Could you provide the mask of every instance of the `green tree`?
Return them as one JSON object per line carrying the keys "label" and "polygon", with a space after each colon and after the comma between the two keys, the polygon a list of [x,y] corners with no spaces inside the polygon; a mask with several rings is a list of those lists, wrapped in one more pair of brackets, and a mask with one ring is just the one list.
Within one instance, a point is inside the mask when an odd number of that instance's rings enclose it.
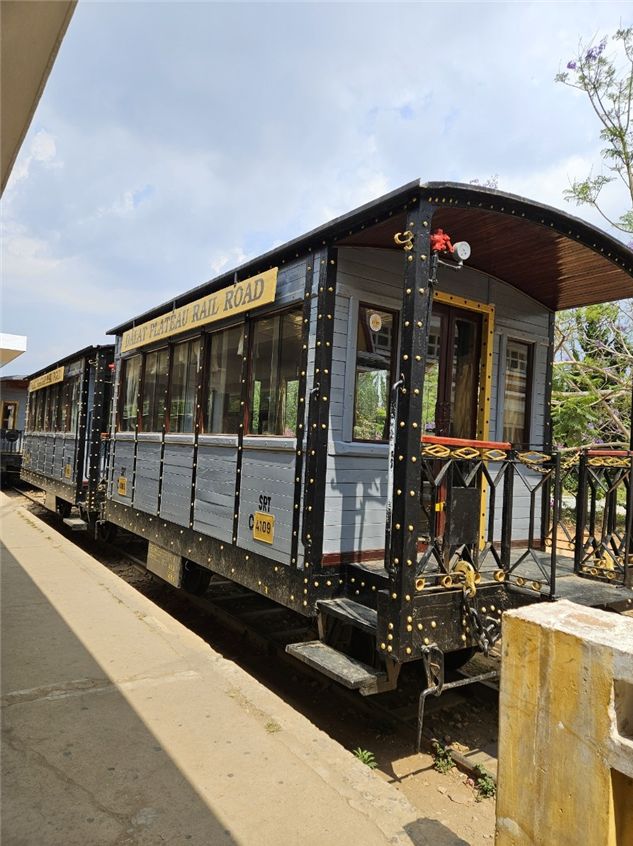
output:
{"label": "green tree", "polygon": [[[600,444],[611,445],[628,445],[631,426],[631,383],[633,368],[633,301],[628,300],[578,309],[558,314],[556,327],[557,339],[552,402],[555,441],[570,448]],[[608,224],[622,234],[633,234],[633,136],[631,120],[633,85],[633,27],[619,29],[609,38],[587,42],[580,41],[576,57],[569,60],[564,71],[557,73],[556,81],[585,93],[600,126],[600,137],[604,144],[601,155],[606,170],[573,181],[563,195],[567,201],[595,208]],[[609,215],[601,204],[601,192],[609,183],[618,183],[624,192],[623,212],[616,218]]]}
{"label": "green tree", "polygon": [[[608,224],[623,233],[633,234],[633,135],[631,123],[631,107],[633,88],[633,27],[616,30],[610,40],[615,52],[611,54],[607,52],[608,38],[587,43],[580,41],[577,56],[568,62],[565,70],[557,74],[556,81],[584,92],[599,122],[601,139],[605,145],[601,152],[608,173],[591,173],[583,179],[574,180],[564,195],[568,201],[595,208]],[[600,205],[600,196],[604,186],[616,180],[625,188],[627,209],[616,220],[609,216]]]}
{"label": "green tree", "polygon": [[558,315],[556,329],[557,340],[552,397],[552,410],[555,442],[568,447],[584,447],[602,444],[608,446],[628,445],[631,425],[631,383],[633,371],[633,300],[626,300],[619,303],[608,303],[562,312]]}

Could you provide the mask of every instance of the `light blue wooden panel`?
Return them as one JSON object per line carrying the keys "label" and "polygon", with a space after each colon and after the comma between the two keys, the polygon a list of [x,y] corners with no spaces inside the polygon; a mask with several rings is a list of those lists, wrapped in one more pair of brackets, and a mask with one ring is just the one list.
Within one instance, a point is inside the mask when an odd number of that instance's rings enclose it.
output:
{"label": "light blue wooden panel", "polygon": [[228,542],[232,540],[237,460],[237,446],[216,446],[199,444],[197,459],[194,516],[194,526],[196,530]]}
{"label": "light blue wooden panel", "polygon": [[[290,553],[294,507],[295,450],[244,449],[242,462],[239,521],[238,528],[238,545],[284,563],[290,563]],[[270,545],[253,539],[248,517],[261,509],[260,496],[271,496],[269,511],[275,518],[274,544]]]}
{"label": "light blue wooden panel", "polygon": [[191,505],[193,494],[192,484],[193,470],[193,458],[194,448],[192,443],[166,443],[164,449],[160,517],[186,527],[190,526]]}
{"label": "light blue wooden panel", "polygon": [[65,435],[63,439],[62,464],[63,462],[62,473],[65,479],[65,467],[69,464],[71,468],[71,481],[76,481],[76,476],[77,470],[76,466],[77,452],[77,439],[75,435]]}
{"label": "light blue wooden panel", "polygon": [[[113,452],[112,457],[113,474],[111,479],[110,488],[110,498],[118,502],[128,505],[132,505],[133,489],[134,453],[135,445],[134,440],[123,440],[115,439],[112,445]],[[118,481],[121,476],[127,478],[127,488],[125,496],[121,496],[118,492]]]}
{"label": "light blue wooden panel", "polygon": [[137,445],[136,466],[133,503],[135,508],[153,514],[157,514],[158,510],[159,484],[161,469],[161,443],[153,441],[149,442],[139,440]]}

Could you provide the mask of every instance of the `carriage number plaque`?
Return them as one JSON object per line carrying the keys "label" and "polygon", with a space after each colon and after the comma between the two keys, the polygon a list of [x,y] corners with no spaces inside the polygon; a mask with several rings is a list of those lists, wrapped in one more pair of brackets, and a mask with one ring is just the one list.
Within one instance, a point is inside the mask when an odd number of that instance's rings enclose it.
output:
{"label": "carriage number plaque", "polygon": [[274,541],[274,533],[275,519],[274,515],[269,514],[257,511],[254,515],[253,529],[252,531],[254,540],[264,542],[272,545]]}

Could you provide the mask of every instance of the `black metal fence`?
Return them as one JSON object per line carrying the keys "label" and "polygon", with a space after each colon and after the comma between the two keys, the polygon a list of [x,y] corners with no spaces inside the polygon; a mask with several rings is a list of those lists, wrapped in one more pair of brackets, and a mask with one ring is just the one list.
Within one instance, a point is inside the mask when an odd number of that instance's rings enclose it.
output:
{"label": "black metal fence", "polygon": [[633,497],[631,484],[633,452],[585,450],[581,453],[521,451],[503,443],[425,437],[422,447],[422,488],[421,492],[422,530],[416,576],[430,586],[452,587],[469,579],[508,582],[520,588],[554,597],[558,569],[629,586],[633,578]]}
{"label": "black metal fence", "polygon": [[22,430],[12,429],[4,429],[0,429],[0,451],[3,453],[9,453],[13,454],[22,452],[22,438],[23,434]]}

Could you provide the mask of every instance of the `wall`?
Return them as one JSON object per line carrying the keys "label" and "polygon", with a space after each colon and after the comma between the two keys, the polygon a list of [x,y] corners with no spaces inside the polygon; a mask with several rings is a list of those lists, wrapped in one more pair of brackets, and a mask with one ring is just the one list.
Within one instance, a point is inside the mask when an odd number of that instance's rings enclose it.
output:
{"label": "wall", "polygon": [[505,614],[501,681],[496,846],[629,846],[633,841],[633,619],[561,601],[553,604],[534,605]]}

